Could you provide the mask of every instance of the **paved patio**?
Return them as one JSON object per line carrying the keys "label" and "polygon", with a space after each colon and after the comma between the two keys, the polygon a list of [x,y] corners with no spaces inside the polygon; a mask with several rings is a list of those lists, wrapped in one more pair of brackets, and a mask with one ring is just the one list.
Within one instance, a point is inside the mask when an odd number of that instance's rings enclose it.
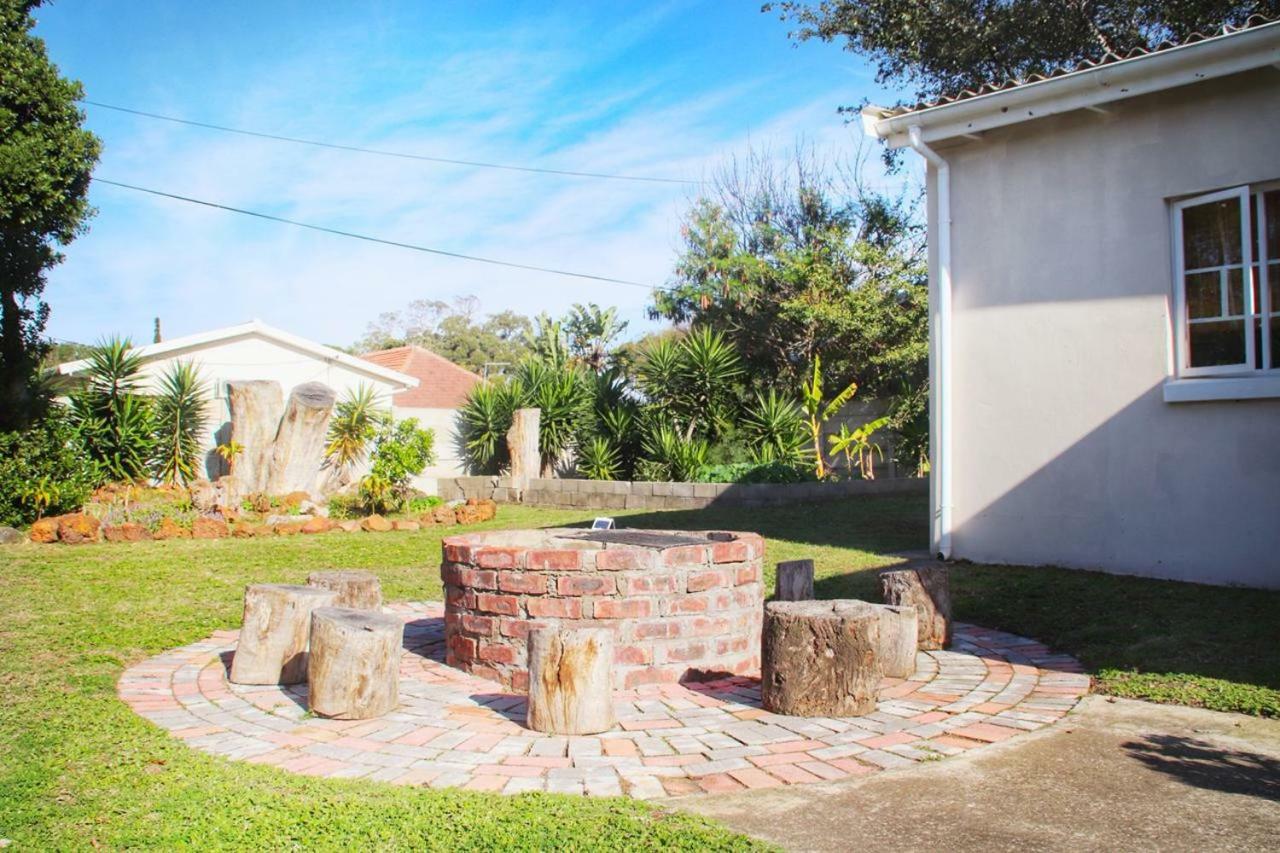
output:
{"label": "paved patio", "polygon": [[492,683],[444,665],[442,604],[435,602],[396,604],[385,609],[406,620],[398,710],[371,722],[313,718],[306,712],[306,687],[248,687],[230,684],[225,677],[238,632],[227,631],[129,667],[118,684],[119,694],[135,711],[196,748],[226,758],[264,764],[307,775],[511,793],[542,791],[649,799],[835,781],[936,760],[1013,740],[1062,720],[1088,690],[1089,681],[1073,658],[1054,654],[1033,640],[967,625],[957,626],[952,650],[920,653],[912,678],[883,680],[876,713],[855,718],[796,718],[771,714],[760,708],[759,679],[738,677],[703,683],[650,686],[615,694],[618,727],[598,736],[560,737],[531,732],[524,727],[525,700]]}

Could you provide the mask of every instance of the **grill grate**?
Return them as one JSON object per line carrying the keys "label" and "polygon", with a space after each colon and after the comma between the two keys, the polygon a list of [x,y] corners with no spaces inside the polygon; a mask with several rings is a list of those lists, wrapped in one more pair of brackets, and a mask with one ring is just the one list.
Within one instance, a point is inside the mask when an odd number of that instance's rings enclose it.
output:
{"label": "grill grate", "polygon": [[659,549],[681,546],[707,544],[710,539],[706,537],[623,529],[595,530],[578,535],[563,537],[586,541]]}

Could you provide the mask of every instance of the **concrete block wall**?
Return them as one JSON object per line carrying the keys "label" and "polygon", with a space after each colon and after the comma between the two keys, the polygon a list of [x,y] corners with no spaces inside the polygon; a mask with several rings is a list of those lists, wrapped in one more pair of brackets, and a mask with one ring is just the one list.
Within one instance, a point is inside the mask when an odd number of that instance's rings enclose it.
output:
{"label": "concrete block wall", "polygon": [[439,481],[439,494],[446,500],[476,498],[507,502],[520,501],[528,505],[572,508],[661,510],[666,509],[700,509],[709,506],[768,506],[835,500],[860,495],[891,494],[928,494],[928,478],[901,478],[820,483],[784,484],[740,484],[602,481],[571,479],[533,479],[522,497],[504,477],[486,476],[482,477],[463,477]]}

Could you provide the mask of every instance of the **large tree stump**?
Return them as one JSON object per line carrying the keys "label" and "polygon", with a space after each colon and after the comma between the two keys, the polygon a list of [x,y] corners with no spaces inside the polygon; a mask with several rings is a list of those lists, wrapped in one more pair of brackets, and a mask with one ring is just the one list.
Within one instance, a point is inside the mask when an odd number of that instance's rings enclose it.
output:
{"label": "large tree stump", "polygon": [[805,601],[814,599],[814,561],[810,559],[779,562],[776,566],[775,601]]}
{"label": "large tree stump", "polygon": [[307,653],[312,611],[316,608],[331,605],[337,596],[334,591],[306,586],[279,584],[255,584],[245,590],[243,623],[231,668],[230,681],[240,684],[292,684],[306,681],[308,669]]}
{"label": "large tree stump", "polygon": [[404,625],[402,619],[386,614],[335,607],[323,607],[315,610],[311,618],[311,641],[308,705],[313,712],[326,717],[351,720],[373,718],[394,710],[398,704],[399,669]]}
{"label": "large tree stump", "polygon": [[857,601],[804,601],[800,602],[770,602],[765,607],[763,632],[762,675],[762,698],[764,709],[774,713],[799,716],[831,717],[865,715],[874,711],[882,672],[880,653],[880,615],[873,606]]}
{"label": "large tree stump", "polygon": [[949,568],[944,565],[884,569],[879,575],[883,600],[885,604],[915,607],[918,615],[918,649],[923,650],[936,650],[949,647],[952,639],[951,604],[949,589]]}
{"label": "large tree stump", "polygon": [[524,408],[514,411],[512,424],[506,436],[510,459],[510,477],[513,488],[523,491],[528,488],[529,481],[541,475],[539,442],[540,420],[540,410],[535,408]]}
{"label": "large tree stump", "polygon": [[243,495],[266,491],[268,485],[270,463],[274,442],[284,408],[281,385],[274,381],[253,380],[249,381],[231,381],[227,383],[231,423],[231,440],[241,445],[243,450],[233,463],[232,485],[238,494]]}
{"label": "large tree stump", "polygon": [[880,631],[880,653],[882,661],[883,675],[896,678],[909,678],[915,671],[918,646],[918,615],[915,608],[910,606],[874,605],[881,618]]}
{"label": "large tree stump", "polygon": [[337,593],[337,597],[332,606],[351,609],[377,611],[382,607],[382,596],[379,577],[369,572],[337,570],[331,571],[312,572],[308,576],[308,586],[331,590]]}
{"label": "large tree stump", "polygon": [[528,658],[529,680],[527,726],[534,731],[564,735],[593,734],[611,729],[615,722],[611,688],[611,668],[613,660],[613,633],[609,628],[562,628],[557,625],[531,628],[528,640]]}
{"label": "large tree stump", "polygon": [[323,462],[327,431],[335,400],[335,392],[321,382],[308,382],[295,387],[289,397],[275,437],[270,464],[270,475],[266,491],[273,495],[282,495],[298,491],[313,493]]}

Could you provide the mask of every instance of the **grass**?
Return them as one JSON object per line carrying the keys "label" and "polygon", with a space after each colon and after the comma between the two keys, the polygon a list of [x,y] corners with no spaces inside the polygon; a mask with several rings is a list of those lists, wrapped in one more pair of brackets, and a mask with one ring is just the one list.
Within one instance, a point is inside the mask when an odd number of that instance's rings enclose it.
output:
{"label": "grass", "polygon": [[[375,783],[313,779],[211,757],[189,749],[136,716],[115,698],[114,684],[125,665],[239,622],[242,588],[248,582],[301,580],[318,568],[365,568],[378,572],[389,600],[439,598],[439,527],[418,532],[207,541],[175,541],[83,547],[13,546],[0,554],[0,834],[21,849],[62,849],[74,847],[219,848],[600,848],[749,849],[755,843],[704,820],[622,800],[594,800],[535,794],[513,797],[392,787]],[[1003,568],[961,565],[952,576],[956,616],[964,620],[1034,636],[1081,658],[1108,693],[1280,717],[1280,677],[1274,652],[1280,645],[1280,593],[1216,588],[1043,568]],[[627,526],[754,529],[768,537],[766,581],[772,584],[772,561],[814,557],[820,597],[875,597],[874,569],[895,561],[889,552],[920,547],[928,529],[924,501],[916,497],[885,497],[818,506],[628,514]],[[482,527],[523,527],[587,522],[591,512],[503,507],[498,521]]]}

